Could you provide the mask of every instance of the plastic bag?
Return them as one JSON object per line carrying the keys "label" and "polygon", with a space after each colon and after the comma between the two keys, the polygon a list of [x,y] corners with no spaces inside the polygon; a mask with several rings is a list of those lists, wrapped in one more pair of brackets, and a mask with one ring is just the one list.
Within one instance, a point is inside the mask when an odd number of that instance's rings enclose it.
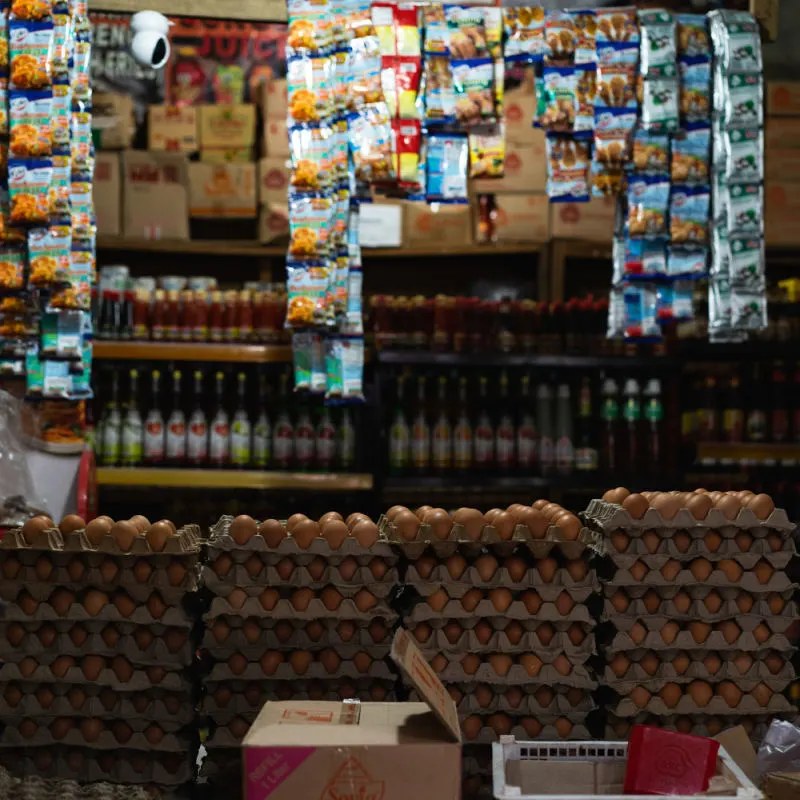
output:
{"label": "plastic bag", "polygon": [[790,722],[782,720],[773,720],[764,737],[758,750],[756,767],[759,778],[774,772],[800,772],[800,729]]}

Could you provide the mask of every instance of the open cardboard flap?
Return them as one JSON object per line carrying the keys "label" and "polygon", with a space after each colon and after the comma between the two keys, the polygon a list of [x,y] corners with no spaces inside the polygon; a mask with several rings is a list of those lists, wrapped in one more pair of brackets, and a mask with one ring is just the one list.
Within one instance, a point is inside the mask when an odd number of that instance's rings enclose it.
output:
{"label": "open cardboard flap", "polygon": [[713,738],[723,746],[728,754],[742,771],[753,783],[757,786],[757,756],[749,737],[743,727],[739,725],[721,733]]}
{"label": "open cardboard flap", "polygon": [[461,742],[461,731],[455,703],[406,630],[401,628],[396,633],[393,640],[390,655],[401,671],[438,719],[458,742]]}

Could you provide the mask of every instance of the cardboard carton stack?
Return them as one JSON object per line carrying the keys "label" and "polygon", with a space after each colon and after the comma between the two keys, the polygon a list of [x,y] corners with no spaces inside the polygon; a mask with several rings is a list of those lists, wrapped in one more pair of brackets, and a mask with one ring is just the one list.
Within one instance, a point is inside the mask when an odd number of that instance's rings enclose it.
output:
{"label": "cardboard carton stack", "polygon": [[584,515],[585,523],[602,534],[614,574],[604,587],[603,619],[611,624],[601,647],[606,662],[604,682],[610,689],[608,737],[626,738],[631,726],[639,721],[702,735],[715,735],[724,729],[741,723],[750,735],[759,738],[772,716],[793,710],[783,693],[795,676],[790,660],[793,649],[785,633],[797,616],[797,607],[792,599],[794,587],[785,570],[795,551],[790,535],[794,527],[766,494],[713,492],[629,494],[625,488],[608,491],[602,500],[593,500]]}
{"label": "cardboard carton stack", "polygon": [[795,223],[800,213],[800,82],[784,81],[768,81],[766,88],[766,114],[764,158],[765,162],[765,241],[768,246],[800,246],[800,231]]}
{"label": "cardboard carton stack", "polygon": [[425,505],[414,512],[396,505],[381,519],[381,529],[409,561],[405,582],[418,592],[419,600],[405,615],[404,623],[455,701],[461,721],[464,745],[464,793],[479,794],[491,781],[490,743],[502,734],[513,733],[522,739],[590,739],[585,719],[593,707],[591,691],[596,685],[587,661],[594,653],[594,622],[585,603],[600,588],[594,571],[589,564],[585,533],[576,517],[555,504],[539,501],[531,507],[518,504],[484,513],[464,507],[451,514]]}
{"label": "cardboard carton stack", "polygon": [[87,782],[99,781],[154,786],[171,791],[193,780],[197,747],[192,686],[189,674],[195,652],[191,636],[194,620],[186,606],[196,589],[200,531],[194,527],[178,530],[166,519],[151,525],[143,516],[117,522],[103,516],[88,524],[71,514],[56,529],[47,517],[34,517],[20,530],[8,531],[0,544],[3,600],[8,603],[0,630],[0,716],[5,725],[0,738],[0,760],[14,773]]}
{"label": "cardboard carton stack", "polygon": [[378,528],[365,514],[352,514],[346,522],[333,511],[316,521],[295,513],[286,523],[270,518],[259,523],[248,516],[222,517],[212,530],[208,544],[208,559],[203,569],[205,586],[214,594],[207,616],[203,647],[211,662],[205,682],[204,711],[212,723],[208,742],[209,766],[204,771],[211,782],[222,782],[241,771],[241,741],[266,700],[342,700],[352,698],[379,701],[394,699],[395,674],[386,661],[397,616],[388,605],[388,596],[398,583],[397,558],[386,540],[378,535]]}
{"label": "cardboard carton stack", "polygon": [[289,171],[288,166],[290,155],[287,125],[288,107],[287,84],[286,79],[271,79],[263,82],[261,90],[261,110],[264,124],[261,152],[262,157],[259,163],[259,240],[265,244],[272,244],[288,237],[288,193]]}

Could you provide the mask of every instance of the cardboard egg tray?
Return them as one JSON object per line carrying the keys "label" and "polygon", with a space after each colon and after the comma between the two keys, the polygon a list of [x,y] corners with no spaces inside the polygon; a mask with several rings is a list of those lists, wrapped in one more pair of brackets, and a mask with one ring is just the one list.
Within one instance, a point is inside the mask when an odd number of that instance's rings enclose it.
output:
{"label": "cardboard egg tray", "polygon": [[313,580],[306,566],[298,565],[288,580],[283,580],[274,566],[268,566],[258,575],[254,577],[241,565],[233,566],[226,576],[220,578],[208,564],[203,567],[203,584],[217,596],[227,597],[235,587],[241,589],[251,596],[256,596],[267,587],[280,589],[285,587],[298,588],[322,589],[330,585],[334,586],[343,594],[350,596],[361,588],[367,588],[378,597],[385,597],[399,582],[399,575],[396,566],[390,567],[383,578],[378,581],[367,565],[361,565],[351,579],[345,581],[337,566],[328,564],[320,580]]}
{"label": "cardboard egg tray", "polygon": [[[794,593],[791,589],[780,593],[786,604],[778,616],[773,613],[766,599],[756,598],[751,611],[744,615],[740,610],[735,600],[738,590],[722,590],[723,603],[717,612],[711,613],[701,599],[693,599],[687,612],[679,612],[671,599],[663,599],[655,613],[651,613],[645,606],[641,599],[632,599],[628,607],[623,613],[615,609],[610,599],[605,599],[601,620],[611,622],[620,630],[629,630],[637,620],[649,628],[653,625],[647,621],[653,619],[667,619],[678,622],[688,622],[700,620],[711,624],[733,618],[742,629],[751,630],[760,622],[765,622],[773,632],[783,633],[799,615],[797,604],[791,599]],[[703,598],[711,591],[713,587],[706,587]]]}
{"label": "cardboard egg tray", "polygon": [[380,660],[389,655],[391,639],[388,645],[361,646],[357,644],[337,644],[323,647],[317,642],[313,648],[297,647],[290,647],[285,644],[280,644],[277,648],[266,644],[267,637],[263,637],[260,641],[254,644],[250,644],[241,636],[236,636],[241,646],[235,646],[231,643],[226,643],[228,647],[209,649],[209,654],[215,659],[223,663],[235,653],[242,653],[249,661],[257,662],[265,652],[272,650],[285,653],[288,660],[290,652],[301,650],[307,650],[315,654],[324,649],[333,649],[343,661],[349,661],[360,652],[365,652],[374,659]]}
{"label": "cardboard egg tray", "polygon": [[41,531],[28,545],[21,528],[8,531],[0,542],[0,549],[16,551],[44,551],[73,553],[102,553],[115,556],[122,556],[130,559],[143,556],[169,560],[168,557],[183,556],[190,559],[189,563],[196,563],[200,550],[201,535],[199,525],[188,525],[181,528],[176,535],[168,538],[162,551],[153,551],[144,535],[136,537],[130,551],[123,551],[110,534],[104,536],[98,545],[93,545],[88,539],[84,530],[63,534],[57,528]]}
{"label": "cardboard egg tray", "polygon": [[[172,733],[165,733],[161,741],[155,744],[148,741],[141,729],[137,730],[137,719],[124,720],[135,731],[127,742],[118,742],[112,732],[110,723],[94,741],[86,741],[79,727],[72,728],[62,740],[55,739],[47,726],[41,726],[31,738],[23,738],[16,726],[10,725],[6,726],[0,735],[0,747],[24,748],[43,747],[50,747],[57,744],[71,747],[90,748],[95,751],[100,750],[117,750],[123,747],[129,750],[143,750],[149,752],[172,753],[182,753],[191,751],[192,743],[188,738]],[[145,728],[152,722],[146,719],[141,727]],[[80,719],[76,723],[80,726]]]}
{"label": "cardboard egg tray", "polygon": [[628,697],[621,698],[617,704],[609,709],[614,714],[619,717],[628,717],[635,716],[642,712],[658,716],[703,714],[708,715],[757,715],[796,712],[796,710],[786,697],[779,693],[771,695],[768,705],[762,706],[749,694],[743,695],[738,705],[732,709],[722,697],[714,695],[705,707],[698,706],[689,694],[684,694],[676,706],[669,708],[658,695],[653,695],[642,709]]}
{"label": "cardboard egg tray", "polygon": [[142,787],[116,785],[108,783],[102,783],[85,786],[75,781],[55,780],[44,780],[36,776],[27,776],[23,778],[15,778],[5,769],[0,766],[0,797],[13,798],[20,800],[152,800],[151,795]]}
{"label": "cardboard egg tray", "polygon": [[620,505],[609,503],[600,499],[593,499],[581,516],[591,528],[607,533],[617,530],[629,531],[655,529],[691,529],[698,528],[719,530],[722,535],[734,536],[741,530],[767,529],[789,534],[796,528],[783,509],[775,509],[766,520],[759,520],[750,509],[742,508],[733,520],[727,519],[718,508],[712,508],[705,519],[699,521],[685,508],[680,509],[672,520],[665,520],[657,509],[649,508],[640,519],[635,519]]}
{"label": "cardboard egg tray", "polygon": [[329,673],[321,663],[315,660],[311,663],[306,673],[301,675],[297,674],[288,659],[278,665],[274,673],[266,675],[258,661],[248,663],[244,671],[240,674],[235,674],[226,662],[218,662],[212,668],[207,680],[216,682],[233,680],[250,681],[263,681],[266,677],[275,680],[294,680],[298,679],[317,680],[329,680],[347,678],[353,679],[374,678],[386,680],[391,680],[395,678],[395,674],[386,661],[380,660],[373,660],[367,672],[360,672],[352,661],[342,660],[335,671]]}
{"label": "cardboard egg tray", "polygon": [[[454,620],[461,622],[467,620],[485,618],[495,627],[503,627],[503,621],[512,619],[522,621],[531,620],[532,616],[521,599],[514,600],[507,609],[499,612],[488,598],[484,598],[472,611],[466,610],[458,599],[450,599],[440,611],[436,611],[426,602],[418,602],[406,616],[406,621],[410,624],[427,621],[432,627],[442,627],[447,621]],[[534,616],[537,622],[580,622],[591,626],[595,623],[587,608],[583,603],[588,596],[592,594],[591,588],[569,592],[576,604],[566,616],[560,614],[554,601],[559,591],[545,591],[540,594],[544,601]],[[553,595],[552,600],[548,602],[548,595]]]}
{"label": "cardboard egg tray", "polygon": [[794,548],[785,548],[780,551],[769,550],[762,554],[755,553],[753,549],[746,552],[730,548],[730,553],[723,553],[722,545],[716,552],[702,551],[690,558],[687,554],[681,554],[677,557],[662,553],[641,555],[612,553],[609,554],[611,561],[621,570],[628,570],[639,560],[651,570],[659,570],[670,560],[681,562],[685,569],[690,569],[690,562],[697,558],[704,558],[713,564],[715,570],[719,569],[718,563],[723,560],[734,560],[746,573],[753,570],[760,561],[765,560],[776,570],[783,571],[794,556]]}
{"label": "cardboard egg tray", "polygon": [[[580,703],[572,705],[563,692],[556,692],[552,702],[546,707],[540,704],[530,687],[525,687],[522,702],[515,707],[510,704],[504,691],[496,691],[491,702],[484,707],[478,703],[474,694],[475,685],[471,685],[456,707],[461,718],[474,714],[485,715],[497,712],[504,712],[510,715],[525,715],[538,717],[544,715],[556,717],[562,716],[574,722],[583,722],[588,714],[596,708],[590,691],[586,690]],[[424,702],[413,689],[410,693],[410,700]]]}
{"label": "cardboard egg tray", "polygon": [[42,778],[51,778],[75,780],[85,783],[104,781],[120,784],[142,785],[155,784],[161,786],[175,787],[192,780],[194,772],[193,761],[178,754],[158,754],[148,757],[139,752],[120,749],[109,754],[109,770],[103,769],[103,765],[91,750],[79,749],[84,757],[79,768],[73,769],[68,760],[69,753],[77,749],[58,746],[51,749],[52,763],[46,768],[35,760],[34,751],[27,749],[0,748],[0,763],[17,773],[34,774]]}
{"label": "cardboard egg tray", "polygon": [[23,622],[21,623],[68,621],[73,623],[97,621],[101,622],[126,623],[151,626],[157,624],[172,627],[191,629],[194,624],[193,618],[180,606],[168,607],[159,620],[152,616],[145,605],[138,605],[129,617],[123,617],[109,597],[109,602],[98,614],[93,616],[78,602],[73,603],[63,615],[57,613],[49,603],[41,601],[33,615],[28,615],[16,604],[7,605],[4,618],[6,622]]}
{"label": "cardboard egg tray", "polygon": [[680,730],[699,736],[711,737],[717,735],[721,729],[727,729],[743,724],[752,731],[750,735],[751,740],[760,740],[765,734],[773,718],[767,715],[743,717],[728,714],[716,716],[715,721],[723,727],[719,728],[709,726],[709,716],[702,714],[685,715],[681,717],[675,715],[664,717],[658,717],[643,713],[631,718],[620,718],[610,715],[605,735],[608,740],[628,740],[630,729],[634,724],[642,724],[653,725],[671,730],[678,730],[678,720],[691,723],[691,730]]}
{"label": "cardboard egg tray", "polygon": [[[509,733],[516,737],[518,741],[529,741],[533,738],[540,741],[557,741],[563,738],[553,725],[559,717],[548,717],[536,717],[543,726],[541,731],[535,738],[529,735],[521,723],[521,718],[512,719],[512,728]],[[476,737],[472,739],[463,738],[464,744],[486,744],[496,742],[500,739],[495,730],[487,725],[481,729]],[[593,738],[584,724],[574,724],[567,737],[568,740],[585,740]]]}
{"label": "cardboard egg tray", "polygon": [[[652,569],[640,580],[635,579],[627,569],[618,569],[613,579],[606,584],[607,587],[645,586],[651,588],[675,586],[680,587],[701,586],[719,588],[734,588],[753,593],[761,593],[782,592],[794,587],[786,573],[777,569],[766,584],[761,584],[753,571],[744,571],[738,581],[731,581],[720,568],[715,568],[704,581],[699,581],[687,567],[678,572],[673,581],[667,581],[658,569]],[[769,562],[776,554],[762,557]]]}
{"label": "cardboard egg tray", "polygon": [[459,661],[452,661],[437,675],[444,684],[466,684],[485,683],[491,686],[502,686],[543,685],[592,689],[598,686],[588,668],[581,664],[572,665],[572,671],[567,675],[563,675],[542,655],[541,660],[545,662],[536,675],[530,675],[520,663],[514,663],[505,675],[498,675],[488,661],[483,661],[475,673],[471,674],[466,673]]}
{"label": "cardboard egg tray", "polygon": [[596,546],[597,535],[588,528],[581,528],[575,540],[567,539],[558,526],[550,525],[542,538],[535,538],[526,525],[517,524],[510,539],[502,539],[494,527],[486,523],[477,539],[468,538],[464,525],[454,524],[447,538],[443,539],[434,534],[430,525],[422,523],[415,539],[409,540],[402,537],[397,527],[383,514],[378,521],[379,532],[407,558],[412,561],[429,551],[441,558],[445,558],[457,552],[470,556],[479,556],[485,549],[497,556],[509,556],[517,551],[526,550],[536,559],[546,558],[555,550],[560,551],[568,559],[580,558],[587,548]]}
{"label": "cardboard egg tray", "polygon": [[[616,629],[620,631],[629,632],[637,622],[644,626],[649,631],[659,631],[669,622],[675,622],[682,629],[688,630],[691,623],[696,621],[720,627],[726,622],[733,621],[743,632],[751,632],[761,624],[767,625],[773,633],[784,633],[791,625],[796,617],[790,615],[782,616],[771,615],[763,616],[755,614],[730,613],[722,619],[712,623],[711,619],[712,615],[701,615],[691,619],[681,620],[668,614],[645,614],[637,617],[626,613],[616,615],[612,620]],[[791,611],[794,603],[785,605],[784,610]],[[690,646],[696,647],[705,643],[700,642]]]}
{"label": "cardboard egg tray", "polygon": [[5,663],[0,666],[0,683],[16,682],[26,687],[44,684],[60,683],[66,685],[109,687],[119,692],[142,692],[154,688],[174,692],[191,692],[192,684],[183,671],[167,672],[160,683],[154,685],[145,671],[135,669],[129,682],[122,683],[110,666],[112,659],[108,659],[106,668],[99,673],[97,680],[91,681],[84,675],[79,664],[68,669],[63,677],[57,678],[46,665],[39,665],[29,677],[23,677],[17,664]]}
{"label": "cardboard egg tray", "polygon": [[112,658],[117,655],[123,655],[132,663],[142,666],[161,666],[186,667],[192,665],[194,658],[194,651],[190,637],[186,635],[186,640],[177,651],[171,653],[164,640],[157,638],[144,650],[140,649],[133,636],[121,636],[115,647],[109,647],[99,634],[90,634],[82,645],[77,646],[66,633],[60,633],[49,647],[45,647],[37,636],[32,633],[26,636],[21,643],[15,647],[9,644],[5,636],[5,625],[0,624],[0,657],[5,661],[18,663],[27,656],[34,656],[39,663],[48,665],[60,655],[70,655],[79,659],[87,654],[97,655]]}
{"label": "cardboard egg tray", "polygon": [[734,538],[723,538],[717,550],[711,550],[705,545],[704,536],[708,531],[704,529],[691,529],[685,532],[692,538],[686,551],[681,551],[674,542],[674,535],[677,531],[667,530],[668,536],[661,538],[655,552],[651,553],[644,541],[638,534],[631,537],[627,548],[623,551],[616,549],[610,536],[605,539],[605,553],[617,566],[627,569],[636,560],[641,560],[649,566],[659,568],[669,559],[684,561],[702,557],[710,561],[718,561],[724,559],[734,559],[745,569],[752,569],[760,558],[767,556],[778,556],[776,560],[770,559],[770,563],[783,570],[795,553],[794,542],[789,538],[782,539],[780,549],[773,550],[766,538],[767,531],[759,530],[753,538],[753,542],[749,550],[742,550]]}
{"label": "cardboard egg tray", "polygon": [[578,601],[576,595],[580,590],[589,589],[589,594],[599,591],[600,586],[595,569],[587,570],[586,576],[580,580],[574,580],[565,567],[558,568],[551,581],[544,581],[537,570],[531,566],[522,581],[516,582],[512,581],[507,570],[501,565],[489,581],[483,580],[474,565],[468,567],[458,581],[452,578],[443,563],[437,566],[428,578],[421,578],[413,562],[408,568],[404,583],[413,586],[422,596],[428,596],[443,587],[451,598],[459,598],[472,588],[507,588],[513,591],[521,591],[527,589],[546,590],[550,592],[557,590],[556,595],[566,589],[577,603],[586,599]]}
{"label": "cardboard egg tray", "polygon": [[[86,686],[86,700],[79,709],[74,708],[66,695],[70,687],[54,683],[48,687],[55,696],[48,709],[41,706],[34,690],[25,694],[16,706],[10,706],[4,696],[0,693],[0,714],[7,725],[25,718],[33,718],[41,723],[46,722],[56,717],[93,717],[105,720],[125,719],[133,728],[137,719],[145,719],[149,722],[157,722],[165,731],[174,732],[194,721],[194,706],[191,696],[187,694],[171,694],[155,691],[146,693],[149,698],[147,707],[143,712],[135,707],[129,696],[125,694],[117,694],[115,706],[107,710],[97,693],[91,694],[93,687]],[[172,713],[165,703],[165,699],[170,701],[174,699],[179,703],[178,714]]]}
{"label": "cardboard egg tray", "polygon": [[[728,643],[720,631],[712,631],[703,643],[697,643],[689,630],[680,631],[674,641],[666,643],[661,635],[660,631],[657,627],[650,630],[642,641],[635,643],[628,632],[622,631],[615,634],[612,641],[605,649],[607,654],[630,650],[651,649],[659,651],[667,650],[712,651],[724,652],[743,651],[752,653],[772,650],[785,651],[793,651],[794,647],[784,635],[775,633],[765,643],[759,643],[751,632],[743,630],[739,637],[732,643]],[[663,619],[661,627],[671,620]]]}
{"label": "cardboard egg tray", "polygon": [[[207,542],[209,559],[213,562],[218,552],[229,552],[232,556],[234,551],[247,553],[256,552],[265,554],[266,561],[273,564],[286,556],[322,556],[334,563],[348,556],[379,556],[395,563],[397,559],[385,536],[379,534],[379,538],[372,546],[365,548],[352,536],[347,537],[338,549],[331,548],[325,538],[321,536],[314,540],[307,549],[301,548],[287,530],[286,536],[276,548],[269,547],[263,537],[257,533],[244,545],[238,544],[229,534],[230,525],[233,520],[233,516],[223,515],[212,528]],[[287,525],[282,521],[284,529]]]}
{"label": "cardboard egg tray", "polygon": [[[367,624],[373,619],[379,617],[385,620],[387,624],[396,622],[398,615],[389,606],[385,600],[379,599],[377,604],[365,612],[360,611],[352,598],[344,598],[337,609],[331,610],[317,597],[313,598],[306,609],[302,611],[294,608],[290,600],[285,598],[278,601],[275,607],[267,612],[256,597],[250,597],[240,609],[233,608],[226,598],[217,597],[213,599],[207,616],[213,618],[224,616],[229,617],[233,616],[308,621],[313,619],[328,620],[359,620]],[[363,588],[358,586],[356,592]]]}

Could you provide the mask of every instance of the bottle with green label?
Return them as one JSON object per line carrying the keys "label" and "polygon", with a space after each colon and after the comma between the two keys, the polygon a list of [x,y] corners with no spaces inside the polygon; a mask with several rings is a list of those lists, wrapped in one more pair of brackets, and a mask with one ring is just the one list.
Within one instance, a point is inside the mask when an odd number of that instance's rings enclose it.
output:
{"label": "bottle with green label", "polygon": [[138,370],[131,369],[129,375],[129,399],[122,425],[121,448],[121,462],[123,466],[138,466],[142,463],[144,426],[141,414],[138,405]]}
{"label": "bottle with green label", "polygon": [[662,451],[663,406],[662,401],[660,380],[654,378],[648,381],[644,390],[645,402],[644,414],[646,429],[646,453],[647,463],[651,465],[659,464]]}
{"label": "bottle with green label", "polygon": [[100,445],[100,462],[105,466],[117,466],[120,460],[121,450],[121,434],[122,418],[119,407],[118,392],[118,374],[116,370],[112,372],[111,387],[111,400],[108,404],[102,417],[98,434],[98,441]]}
{"label": "bottle with green label", "polygon": [[615,471],[619,463],[618,450],[620,443],[619,429],[620,425],[619,400],[619,389],[617,384],[613,379],[607,378],[603,381],[602,390],[602,422],[603,426],[602,457],[602,467],[605,473],[611,474]]}
{"label": "bottle with green label", "polygon": [[579,399],[579,410],[577,428],[577,445],[575,455],[575,466],[578,471],[587,472],[598,470],[598,452],[596,444],[596,428],[592,408],[592,399],[591,382],[589,377],[583,377]]}
{"label": "bottle with green label", "polygon": [[267,468],[271,460],[272,428],[267,409],[268,404],[266,376],[263,372],[259,376],[259,382],[258,403],[259,413],[253,429],[253,465],[258,468],[263,469]]}
{"label": "bottle with green label", "polygon": [[642,418],[641,400],[639,383],[634,379],[628,379],[625,383],[623,393],[624,400],[623,411],[623,429],[625,445],[622,451],[625,457],[625,463],[621,465],[623,471],[634,475],[639,467],[640,455],[640,433]]}
{"label": "bottle with green label", "polygon": [[401,375],[397,378],[396,389],[396,403],[389,434],[389,464],[390,472],[395,475],[401,475],[408,471],[410,456],[411,432],[404,402],[405,377]]}
{"label": "bottle with green label", "polygon": [[251,435],[252,427],[246,407],[246,373],[240,372],[237,376],[237,406],[233,417],[231,429],[231,462],[234,467],[242,469],[248,467],[251,459],[252,445]]}

